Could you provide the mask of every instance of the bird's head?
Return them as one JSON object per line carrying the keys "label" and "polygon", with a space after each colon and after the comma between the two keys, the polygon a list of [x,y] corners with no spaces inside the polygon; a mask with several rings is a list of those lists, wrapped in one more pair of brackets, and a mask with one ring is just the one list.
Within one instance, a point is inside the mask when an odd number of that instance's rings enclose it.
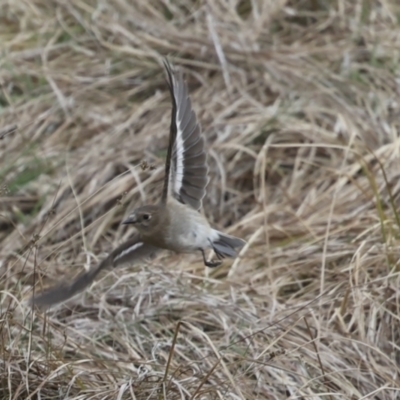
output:
{"label": "bird's head", "polygon": [[142,235],[151,235],[161,228],[161,225],[163,225],[163,211],[165,211],[162,207],[155,205],[147,205],[136,209],[129,215],[127,219],[122,222],[124,224],[133,224]]}

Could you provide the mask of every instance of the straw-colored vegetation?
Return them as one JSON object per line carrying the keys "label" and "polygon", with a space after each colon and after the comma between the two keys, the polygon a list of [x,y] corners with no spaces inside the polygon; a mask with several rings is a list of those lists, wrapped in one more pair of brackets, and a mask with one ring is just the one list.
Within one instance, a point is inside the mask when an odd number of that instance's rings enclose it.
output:
{"label": "straw-colored vegetation", "polygon": [[[77,0],[64,1],[22,0],[1,2],[0,9],[0,152],[0,260],[1,284],[0,399],[397,399],[400,395],[399,251],[400,225],[400,3],[396,0],[127,1]],[[205,271],[200,254],[182,255],[163,252],[153,261],[102,273],[89,290],[46,313],[34,312],[27,303],[32,291],[73,276],[97,262],[131,235],[133,229],[119,224],[132,208],[159,197],[167,143],[171,105],[161,60],[164,56],[185,72],[195,110],[207,139],[211,179],[203,210],[213,225],[249,241],[237,260],[226,260],[220,268]]]}

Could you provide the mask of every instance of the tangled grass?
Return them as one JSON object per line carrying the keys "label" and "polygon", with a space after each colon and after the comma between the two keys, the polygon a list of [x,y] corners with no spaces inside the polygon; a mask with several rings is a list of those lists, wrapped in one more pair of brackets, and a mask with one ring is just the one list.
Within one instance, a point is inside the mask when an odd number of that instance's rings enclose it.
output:
{"label": "tangled grass", "polygon": [[[21,0],[0,3],[0,108],[0,153],[1,399],[398,399],[400,389],[399,258],[400,220],[399,139],[400,123],[400,4],[394,0],[329,1],[325,0],[172,1]],[[205,270],[200,255],[180,255],[164,252],[152,262],[106,272],[84,293],[46,313],[33,312],[26,302],[32,291],[70,277],[102,259],[111,249],[128,238],[133,230],[119,224],[134,206],[155,201],[160,193],[171,106],[161,60],[165,56],[185,72],[193,103],[207,140],[211,179],[203,209],[212,224],[249,241],[239,258],[211,271]]]}

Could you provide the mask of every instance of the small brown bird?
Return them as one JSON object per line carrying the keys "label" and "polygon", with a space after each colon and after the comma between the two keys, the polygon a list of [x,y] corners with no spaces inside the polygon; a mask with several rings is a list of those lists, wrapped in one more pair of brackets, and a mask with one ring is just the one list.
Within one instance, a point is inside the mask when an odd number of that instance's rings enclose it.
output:
{"label": "small brown bird", "polygon": [[218,260],[206,260],[205,249],[213,249],[218,259],[237,256],[236,250],[244,246],[245,241],[213,229],[199,211],[202,205],[202,200],[205,195],[208,181],[208,169],[203,137],[189,98],[187,86],[180,72],[176,74],[166,60],[165,65],[172,102],[172,110],[170,130],[170,137],[166,161],[163,191],[160,202],[155,205],[146,205],[136,209],[122,224],[133,224],[138,232],[132,239],[116,248],[111,254],[94,268],[81,274],[69,284],[62,284],[44,291],[33,298],[31,302],[40,307],[47,307],[65,301],[81,291],[91,283],[102,269],[109,267],[117,267],[126,263],[132,263],[154,254],[160,249],[166,249],[181,253],[201,252],[206,267],[216,267],[222,263]]}

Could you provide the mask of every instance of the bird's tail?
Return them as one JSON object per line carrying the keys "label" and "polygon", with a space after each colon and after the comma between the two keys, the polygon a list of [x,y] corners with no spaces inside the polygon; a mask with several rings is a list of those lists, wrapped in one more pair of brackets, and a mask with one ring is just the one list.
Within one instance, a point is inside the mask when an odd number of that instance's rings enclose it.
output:
{"label": "bird's tail", "polygon": [[232,236],[228,235],[218,231],[213,231],[217,234],[215,239],[211,242],[211,246],[218,258],[231,257],[237,257],[237,250],[240,250],[246,243],[245,241],[239,238]]}

